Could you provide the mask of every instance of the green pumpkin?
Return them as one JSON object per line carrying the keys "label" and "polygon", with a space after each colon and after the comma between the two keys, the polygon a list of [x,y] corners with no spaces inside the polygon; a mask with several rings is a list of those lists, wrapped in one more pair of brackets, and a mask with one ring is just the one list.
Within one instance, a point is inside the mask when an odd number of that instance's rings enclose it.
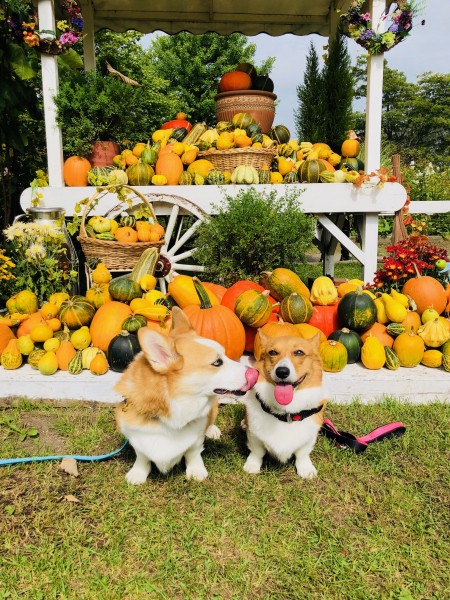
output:
{"label": "green pumpkin", "polygon": [[235,70],[238,71],[244,72],[248,74],[252,80],[252,83],[258,77],[256,68],[253,64],[246,62],[242,62],[244,63],[239,63]]}
{"label": "green pumpkin", "polygon": [[283,183],[286,184],[298,183],[298,177],[296,172],[295,171],[291,171],[287,173],[286,174],[283,179]]}
{"label": "green pumpkin", "polygon": [[326,166],[324,164],[321,160],[316,160],[312,159],[310,160],[305,160],[300,166],[298,170],[298,178],[301,183],[319,183],[321,173],[326,170]]}
{"label": "green pumpkin", "polygon": [[122,330],[127,331],[130,333],[135,333],[139,329],[146,326],[147,322],[146,318],[141,315],[135,314],[128,317],[125,320],[122,325]]}
{"label": "green pumpkin", "polygon": [[377,309],[374,301],[369,295],[364,293],[360,286],[356,291],[345,294],[341,299],[338,305],[338,318],[341,326],[358,332],[362,332],[368,329],[375,323],[377,316]]}
{"label": "green pumpkin", "polygon": [[151,166],[155,166],[158,157],[158,153],[160,148],[160,142],[158,142],[151,147],[148,143],[140,156],[141,163],[147,164]]}
{"label": "green pumpkin", "polygon": [[151,184],[151,180],[155,173],[151,165],[141,162],[130,166],[126,169],[126,173],[128,177],[128,180],[131,185],[141,186],[145,186]]}
{"label": "green pumpkin", "polygon": [[180,127],[173,130],[170,136],[172,140],[180,142],[185,138],[188,133],[187,129],[183,127]]}
{"label": "green pumpkin", "polygon": [[186,170],[181,173],[179,180],[179,185],[193,185],[194,181],[193,175],[187,171]]}
{"label": "green pumpkin", "polygon": [[387,326],[387,331],[391,336],[396,337],[401,334],[406,332],[406,326],[400,323],[389,323]]}
{"label": "green pumpkin", "polygon": [[350,330],[347,328],[343,328],[337,330],[333,332],[328,336],[328,340],[333,340],[341,342],[345,346],[347,350],[348,358],[348,364],[355,363],[359,360],[361,353],[361,349],[363,345],[363,342],[359,334],[355,331]]}
{"label": "green pumpkin", "polygon": [[259,143],[261,143],[262,145],[263,140],[263,136],[261,133],[257,133],[252,136],[251,135],[252,144]]}
{"label": "green pumpkin", "polygon": [[261,142],[262,140],[262,133],[260,125],[257,123],[251,123],[246,129],[247,136],[251,138],[253,138],[254,135],[261,134]]}
{"label": "green pumpkin", "polygon": [[250,115],[246,113],[236,113],[232,118],[232,124],[233,124],[235,128],[244,129],[245,131],[247,127],[252,124],[256,122],[254,118]]}
{"label": "green pumpkin", "polygon": [[277,152],[278,156],[283,156],[287,158],[289,158],[293,155],[294,151],[293,147],[288,143],[286,143],[278,146]]}
{"label": "green pumpkin", "polygon": [[341,372],[347,364],[348,358],[347,348],[341,342],[334,340],[328,340],[320,343],[319,351],[322,361],[324,371],[331,372]]}
{"label": "green pumpkin", "polygon": [[236,300],[234,310],[235,313],[244,325],[255,327],[260,327],[267,323],[272,311],[272,305],[268,299],[269,291],[260,292],[259,290],[249,289],[240,294]]}
{"label": "green pumpkin", "polygon": [[289,142],[290,136],[290,131],[286,126],[282,125],[277,125],[271,128],[268,134],[270,138],[274,140],[279,144],[285,144]]}
{"label": "green pumpkin", "polygon": [[225,182],[225,178],[222,172],[221,171],[217,169],[212,169],[207,175],[205,181],[206,184],[213,185],[223,185]]}
{"label": "green pumpkin", "polygon": [[110,175],[113,170],[115,170],[115,167],[105,166],[107,167],[92,167],[89,171],[87,176],[89,184],[95,186],[102,186],[109,185],[110,181]]}
{"label": "green pumpkin", "polygon": [[128,303],[135,298],[142,297],[142,291],[140,285],[135,281],[134,281],[127,276],[123,276],[111,280],[109,284],[109,292],[113,299],[124,303]]}
{"label": "green pumpkin", "polygon": [[272,92],[274,91],[274,82],[269,76],[265,75],[260,75],[255,78],[252,84],[252,89],[261,91]]}
{"label": "green pumpkin", "polygon": [[280,315],[284,321],[295,324],[300,323],[306,323],[311,319],[313,312],[313,306],[309,299],[302,295],[294,292],[282,299],[280,306]]}
{"label": "green pumpkin", "polygon": [[343,159],[339,165],[339,169],[343,169],[359,171],[364,171],[364,163],[360,159],[352,157],[348,157],[344,159]]}

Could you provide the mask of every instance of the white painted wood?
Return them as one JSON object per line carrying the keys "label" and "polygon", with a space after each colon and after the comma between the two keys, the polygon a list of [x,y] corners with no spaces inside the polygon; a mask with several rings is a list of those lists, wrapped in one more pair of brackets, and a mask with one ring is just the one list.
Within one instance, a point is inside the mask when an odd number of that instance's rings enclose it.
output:
{"label": "white painted wood", "polygon": [[[383,78],[384,54],[369,56],[367,67],[367,93],[366,98],[365,155],[365,170],[368,174],[380,167],[381,140],[382,95],[383,91]],[[369,0],[369,11],[372,16],[372,23],[377,25],[386,6],[385,0]]]}
{"label": "white painted wood", "polygon": [[409,213],[414,214],[426,214],[430,215],[435,214],[443,214],[447,213],[450,220],[450,201],[413,201],[408,205]]}
{"label": "white painted wood", "polygon": [[[401,368],[394,372],[384,369],[373,371],[368,370],[358,363],[349,365],[340,373],[324,373],[324,381],[330,393],[331,401],[337,404],[347,404],[354,400],[369,404],[381,401],[385,396],[395,397],[407,403],[416,404],[435,402],[450,403],[450,375],[441,369],[431,369],[420,365],[412,369]],[[66,372],[60,371],[51,376],[42,375],[28,365],[23,365],[20,369],[12,371],[0,369],[0,399],[23,397],[31,399],[45,399],[57,401],[88,401],[112,404],[119,402],[122,398],[112,390],[121,374],[110,371],[102,376],[96,376],[85,370],[79,375],[71,375]],[[246,364],[253,364],[253,360],[247,355],[240,360]]]}
{"label": "white painted wood", "polygon": [[362,242],[362,249],[364,253],[363,270],[363,280],[366,282],[372,283],[377,267],[378,243],[378,216],[373,214],[367,214],[362,222],[361,234]]}
{"label": "white painted wood", "polygon": [[83,32],[83,53],[84,67],[86,71],[94,71],[96,66],[95,56],[94,17],[93,5],[90,1],[82,0],[80,4],[84,21]]}
{"label": "white painted wood", "polygon": [[[57,57],[43,54],[41,54],[42,87],[44,110],[45,129],[47,152],[47,164],[49,181],[49,185],[53,187],[59,187],[64,186],[63,173],[63,162],[62,139],[61,131],[56,122],[56,109],[54,101],[54,97],[57,93],[59,84]],[[40,29],[55,32],[55,24],[54,5],[52,0],[41,0],[38,4],[38,16]]]}

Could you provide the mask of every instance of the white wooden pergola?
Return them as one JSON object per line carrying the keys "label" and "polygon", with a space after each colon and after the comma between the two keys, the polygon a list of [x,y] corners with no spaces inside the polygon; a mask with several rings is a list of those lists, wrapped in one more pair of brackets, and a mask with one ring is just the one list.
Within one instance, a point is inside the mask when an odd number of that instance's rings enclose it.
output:
{"label": "white wooden pergola", "polygon": [[[314,33],[328,37],[334,36],[339,20],[338,10],[346,11],[352,0],[277,0],[247,0],[155,0],[150,3],[136,0],[79,0],[85,22],[83,42],[85,69],[95,69],[94,42],[96,31],[106,28],[119,32],[135,29],[144,33],[162,31],[172,34],[182,31],[187,31],[197,34],[214,31],[220,34],[239,32],[248,35],[265,33],[276,36],[284,34],[307,35]],[[350,251],[363,265],[364,281],[372,281],[377,264],[378,234],[378,216],[383,213],[391,214],[402,207],[406,199],[406,192],[400,184],[390,183],[382,188],[356,190],[352,184],[309,184],[303,186],[302,209],[316,216],[321,226],[318,242],[324,256],[324,272],[334,275],[334,252],[338,241]],[[58,90],[57,57],[42,55],[42,77],[48,162],[49,188],[41,189],[43,206],[64,206],[67,215],[73,214],[73,208],[79,200],[92,195],[93,188],[65,188],[62,174],[63,158],[61,132],[56,123],[56,112],[53,99]],[[382,97],[383,79],[383,55],[369,56],[367,81],[365,166],[367,173],[380,167]],[[206,212],[211,210],[211,196],[220,196],[208,185],[208,196],[198,190],[188,190],[189,186],[164,189],[164,195],[172,194],[189,198]],[[358,214],[361,224],[361,249],[341,232],[342,213]],[[55,30],[54,0],[37,0],[40,29]],[[368,0],[367,7],[372,14],[373,22],[377,22],[390,0]],[[30,206],[32,191],[29,187],[21,196],[21,205],[25,210]],[[155,188],[140,188],[141,193],[155,195]],[[227,193],[239,192],[239,186],[227,186]]]}

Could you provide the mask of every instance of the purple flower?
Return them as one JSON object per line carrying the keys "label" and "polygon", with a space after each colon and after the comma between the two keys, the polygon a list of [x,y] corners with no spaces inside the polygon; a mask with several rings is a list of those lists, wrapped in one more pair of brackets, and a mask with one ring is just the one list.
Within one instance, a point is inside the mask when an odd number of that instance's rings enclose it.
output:
{"label": "purple flower", "polygon": [[360,33],[359,38],[361,40],[369,40],[373,38],[374,36],[375,35],[373,30],[369,29],[367,29],[367,30]]}
{"label": "purple flower", "polygon": [[393,33],[397,33],[399,29],[399,28],[398,24],[393,23],[389,28],[389,32],[390,31]]}
{"label": "purple flower", "polygon": [[84,21],[82,17],[76,17],[71,19],[72,23],[79,29],[81,30],[83,29]]}

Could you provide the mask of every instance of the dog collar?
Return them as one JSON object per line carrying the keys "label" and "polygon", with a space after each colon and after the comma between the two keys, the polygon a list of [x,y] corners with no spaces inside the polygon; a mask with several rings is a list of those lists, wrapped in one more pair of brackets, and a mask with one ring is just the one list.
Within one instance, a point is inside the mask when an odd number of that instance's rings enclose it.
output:
{"label": "dog collar", "polygon": [[310,416],[319,412],[323,409],[323,405],[319,405],[318,407],[306,410],[300,411],[296,413],[287,413],[281,414],[273,412],[264,402],[261,398],[257,392],[256,394],[256,398],[260,404],[261,408],[267,413],[273,416],[279,420],[286,423],[302,421]]}

